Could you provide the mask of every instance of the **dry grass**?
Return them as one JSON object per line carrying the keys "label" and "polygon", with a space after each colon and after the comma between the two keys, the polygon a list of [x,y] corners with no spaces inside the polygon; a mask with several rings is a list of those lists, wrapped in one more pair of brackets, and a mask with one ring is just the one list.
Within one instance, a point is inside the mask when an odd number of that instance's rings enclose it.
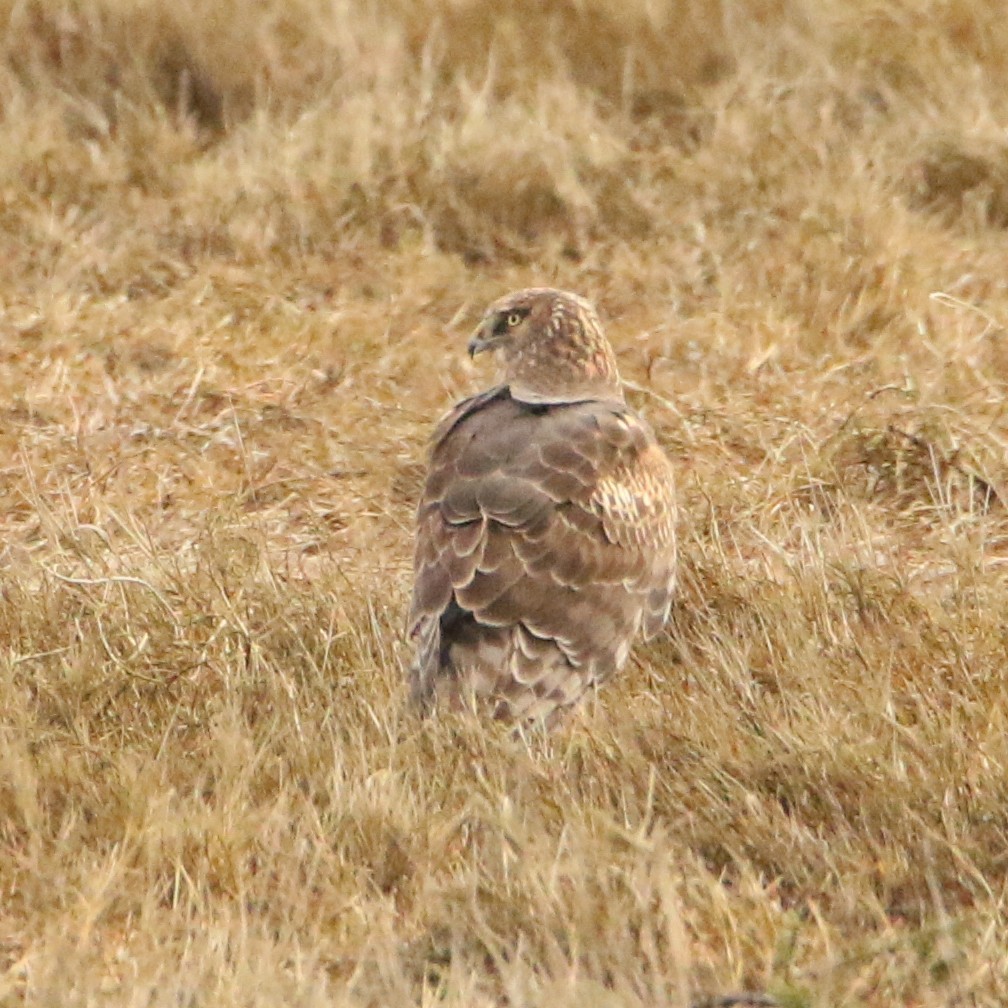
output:
{"label": "dry grass", "polygon": [[[784,1006],[1003,1005],[1008,999],[1008,730],[1008,398],[1008,25],[1001,0],[573,2],[474,2],[8,0],[0,5],[0,364],[2,548],[0,552],[0,1005],[686,1006],[742,988],[770,993]],[[419,723],[404,709],[402,615],[408,591],[411,518],[427,434],[440,410],[490,377],[462,356],[466,327],[490,297],[531,282],[571,287],[600,303],[625,371],[680,471],[684,571],[674,627],[564,733],[526,743],[461,719]]]}

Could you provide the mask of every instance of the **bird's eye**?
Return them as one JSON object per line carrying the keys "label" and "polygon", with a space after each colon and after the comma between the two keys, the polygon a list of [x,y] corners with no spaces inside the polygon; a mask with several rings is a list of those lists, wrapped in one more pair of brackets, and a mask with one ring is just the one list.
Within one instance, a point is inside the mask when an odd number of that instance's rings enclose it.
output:
{"label": "bird's eye", "polygon": [[520,324],[524,317],[522,313],[516,311],[509,313],[506,320],[508,327],[514,327]]}

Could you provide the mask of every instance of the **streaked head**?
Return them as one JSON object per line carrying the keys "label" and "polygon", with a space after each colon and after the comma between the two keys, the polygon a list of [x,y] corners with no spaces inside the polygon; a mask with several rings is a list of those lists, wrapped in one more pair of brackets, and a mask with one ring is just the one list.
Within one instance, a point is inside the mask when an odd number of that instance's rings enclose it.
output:
{"label": "streaked head", "polygon": [[588,301],[572,293],[549,288],[528,288],[507,295],[489,306],[468,347],[471,356],[487,350],[498,351],[504,370],[504,380],[515,398],[532,403],[569,402],[590,399],[623,400],[622,388],[614,354],[603,332],[595,309]]}

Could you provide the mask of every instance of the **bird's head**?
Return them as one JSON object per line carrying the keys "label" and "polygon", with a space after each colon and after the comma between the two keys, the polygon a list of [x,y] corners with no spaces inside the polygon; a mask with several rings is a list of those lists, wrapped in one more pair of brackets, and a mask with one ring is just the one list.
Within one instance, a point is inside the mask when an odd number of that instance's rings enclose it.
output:
{"label": "bird's head", "polygon": [[471,357],[486,350],[498,351],[504,372],[503,378],[514,398],[531,403],[570,402],[588,399],[623,400],[622,388],[614,354],[603,332],[596,311],[589,302],[575,294],[548,288],[528,288],[505,296],[488,307],[468,346]]}

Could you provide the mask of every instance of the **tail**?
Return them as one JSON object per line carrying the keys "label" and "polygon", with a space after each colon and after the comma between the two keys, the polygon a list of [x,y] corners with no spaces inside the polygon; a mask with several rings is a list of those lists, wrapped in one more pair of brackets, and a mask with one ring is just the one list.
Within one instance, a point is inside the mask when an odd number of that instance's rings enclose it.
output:
{"label": "tail", "polygon": [[492,717],[513,721],[551,725],[558,723],[589,686],[591,673],[574,666],[552,638],[538,638],[520,625],[509,627],[484,626],[453,600],[439,617],[426,618],[415,629],[416,652],[409,671],[410,700],[425,715],[442,702],[457,710],[486,705]]}
{"label": "tail", "polygon": [[454,678],[456,674],[448,652],[453,633],[460,622],[467,621],[472,622],[472,615],[458,606],[453,598],[440,616],[425,618],[414,630],[412,635],[416,642],[416,649],[409,671],[410,702],[424,713],[428,713],[433,705],[439,688],[443,689],[446,681]]}
{"label": "tail", "polygon": [[440,647],[441,635],[440,620],[436,618],[429,618],[415,630],[416,649],[408,674],[410,703],[423,713],[429,712],[433,701],[436,682],[440,664]]}

